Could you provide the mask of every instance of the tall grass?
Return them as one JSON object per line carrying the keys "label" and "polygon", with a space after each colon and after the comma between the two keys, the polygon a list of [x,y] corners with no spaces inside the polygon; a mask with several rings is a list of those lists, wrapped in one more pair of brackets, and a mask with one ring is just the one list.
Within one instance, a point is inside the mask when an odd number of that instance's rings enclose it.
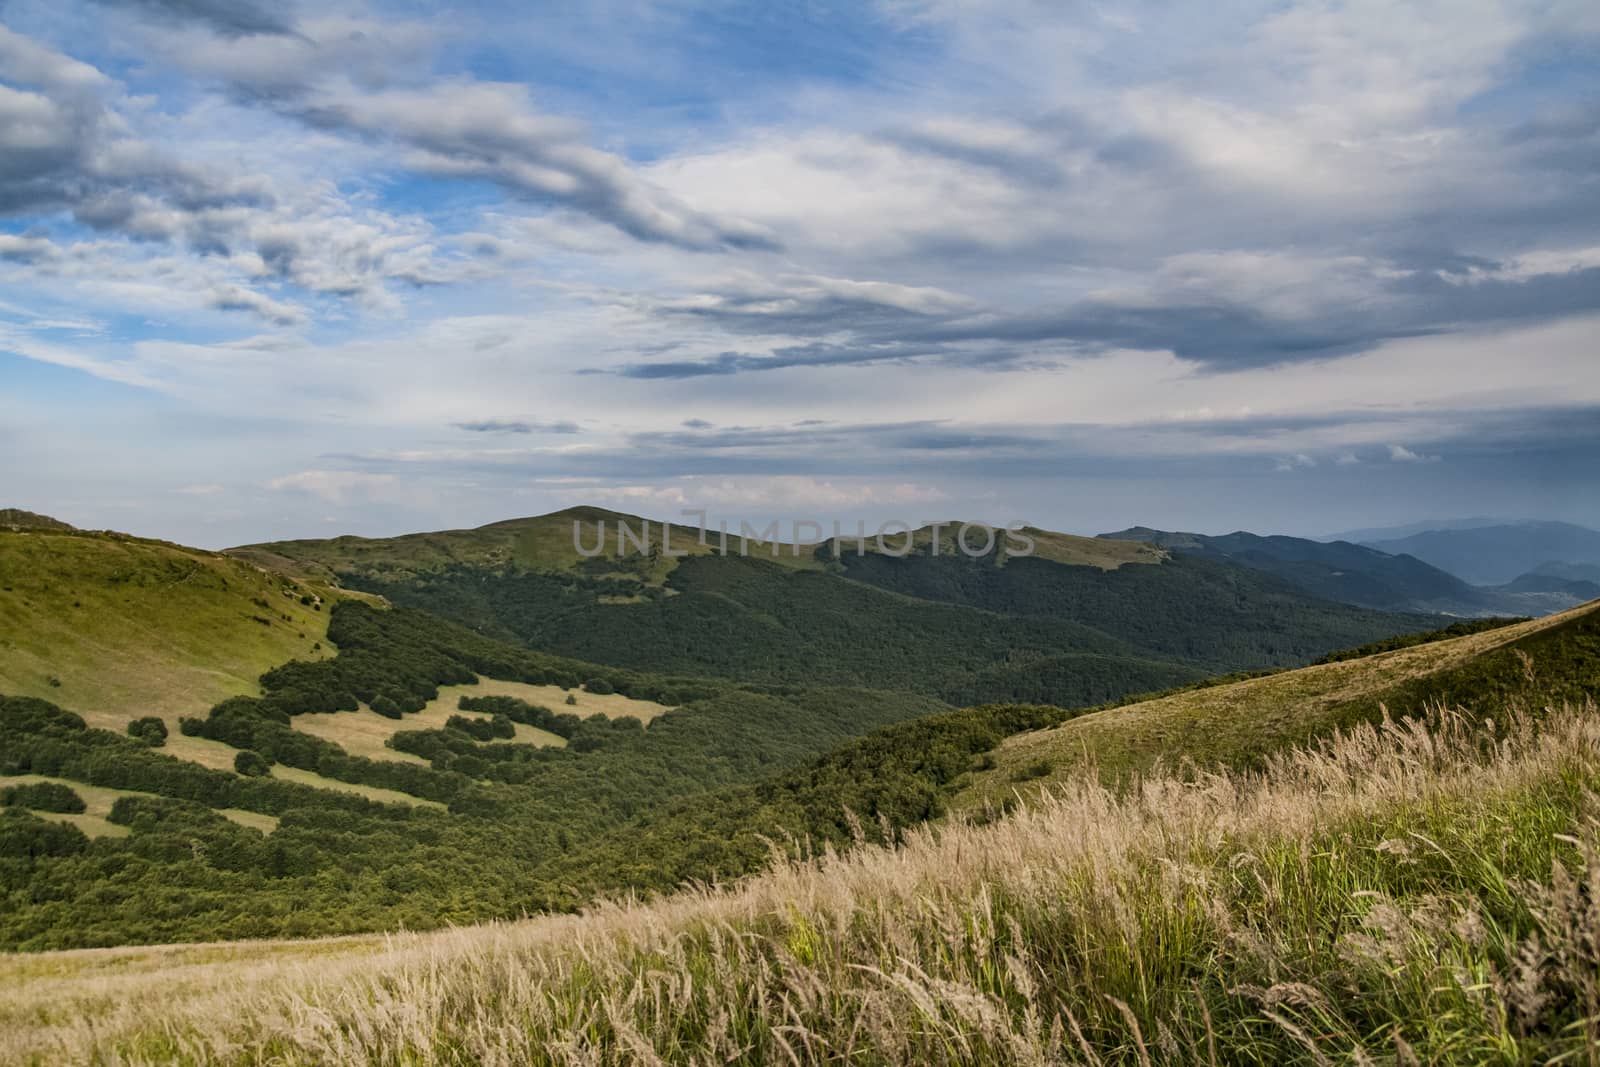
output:
{"label": "tall grass", "polygon": [[1593,790],[1600,777],[1600,717],[1592,703],[1551,709],[1498,708],[1494,720],[1438,708],[1419,720],[1359,727],[1316,746],[1275,756],[1260,774],[1156,773],[1115,794],[1086,774],[989,827],[961,824],[907,834],[895,847],[824,854],[733,886],[691,889],[654,902],[615,902],[585,914],[378,940],[67,954],[0,961],[0,1058],[28,1062],[307,1064],[963,1064],[1598,1063],[1600,1019],[1600,844]]}

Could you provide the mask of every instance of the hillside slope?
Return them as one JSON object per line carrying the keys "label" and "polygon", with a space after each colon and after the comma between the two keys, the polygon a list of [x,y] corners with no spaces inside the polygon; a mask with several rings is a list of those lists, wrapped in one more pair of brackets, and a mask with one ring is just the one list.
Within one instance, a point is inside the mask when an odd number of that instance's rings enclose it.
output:
{"label": "hillside slope", "polygon": [[415,935],[0,958],[0,1062],[605,1064],[830,1063],[977,1065],[1105,1064],[1566,1063],[1593,1053],[1597,840],[1587,813],[1600,772],[1600,726],[1593,705],[1560,707],[1538,719],[1487,701],[1474,706],[1492,734],[1464,716],[1437,716],[1406,728],[1362,729],[1330,747],[1279,756],[1266,776],[1232,774],[1199,782],[1160,777],[1123,796],[1082,780],[997,824],[909,834],[893,848],[830,853],[740,883],[600,907],[589,913]]}
{"label": "hillside slope", "polygon": [[1419,713],[1429,701],[1502,701],[1536,686],[1554,699],[1581,700],[1600,689],[1600,605],[1597,601],[1551,616],[1472,634],[1222,685],[1204,686],[1076,717],[1050,729],[1019,734],[995,749],[993,765],[975,774],[953,803],[964,810],[1006,804],[1019,792],[1030,795],[1091,768],[1112,779],[1191,761],[1202,766],[1250,766],[1267,754],[1360,721],[1371,721],[1388,709],[1393,715]]}
{"label": "hillside slope", "polygon": [[178,716],[199,714],[224,697],[258,692],[257,678],[267,669],[297,657],[314,659],[330,653],[326,641],[330,604],[345,596],[324,583],[292,580],[224,555],[117,534],[34,528],[0,529],[0,692],[44,698],[76,708],[95,725],[119,730],[134,716],[161,715],[176,733]]}

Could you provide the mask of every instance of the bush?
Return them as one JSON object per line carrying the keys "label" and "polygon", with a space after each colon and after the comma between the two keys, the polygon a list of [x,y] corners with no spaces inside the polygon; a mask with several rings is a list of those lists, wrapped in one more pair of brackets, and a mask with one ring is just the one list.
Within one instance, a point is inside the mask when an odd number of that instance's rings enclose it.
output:
{"label": "bush", "polygon": [[27,860],[37,860],[44,857],[66,856],[84,852],[88,847],[88,837],[75,826],[42,820],[22,812],[0,812],[0,858]]}
{"label": "bush", "polygon": [[571,706],[575,706],[577,703],[576,695],[569,692],[565,699],[565,704]]}
{"label": "bush", "polygon": [[588,692],[599,695],[608,695],[615,692],[612,683],[602,678],[594,678],[589,680],[585,683],[584,687]]}
{"label": "bush", "polygon": [[50,782],[24,784],[0,789],[0,806],[17,807],[55,813],[83,813],[86,809],[86,804],[74,790],[62,784]]}
{"label": "bush", "polygon": [[387,696],[380,695],[371,701],[369,705],[372,711],[387,718],[399,721],[402,717],[402,710],[395,700]]}
{"label": "bush", "polygon": [[242,750],[236,756],[234,762],[234,769],[238,774],[249,777],[259,777],[267,775],[270,770],[270,766],[265,758],[252,750]]}
{"label": "bush", "polygon": [[160,717],[148,716],[129,721],[126,733],[151,747],[160,747],[164,745],[169,735],[168,727]]}

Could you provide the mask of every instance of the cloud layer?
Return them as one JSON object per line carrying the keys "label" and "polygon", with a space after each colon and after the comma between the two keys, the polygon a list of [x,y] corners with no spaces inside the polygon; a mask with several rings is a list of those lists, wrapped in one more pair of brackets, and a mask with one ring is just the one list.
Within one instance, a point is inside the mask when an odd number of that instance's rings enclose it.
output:
{"label": "cloud layer", "polygon": [[[1600,397],[1591,351],[1600,309],[1600,15],[1581,2],[1249,3],[1203,10],[1139,3],[1105,11],[1026,0],[882,0],[821,16],[780,5],[761,18],[693,0],[643,0],[539,12],[464,0],[443,11],[336,3],[310,8],[225,0],[10,0],[0,32],[0,361],[12,381],[0,414],[42,457],[16,490],[47,507],[53,485],[91,483],[107,451],[146,455],[129,500],[168,492],[188,536],[210,516],[241,529],[265,516],[414,525],[592,499],[774,501],[872,509],[921,492],[950,506],[1062,501],[1070,490],[1129,521],[1191,526],[1303,485],[1325,521],[1296,508],[1286,520],[1339,529],[1478,498],[1594,523],[1600,504],[1573,502]],[[201,461],[238,447],[238,476],[223,479]],[[1206,485],[1211,501],[1164,491],[1171,484]],[[76,422],[91,393],[104,417]]]}

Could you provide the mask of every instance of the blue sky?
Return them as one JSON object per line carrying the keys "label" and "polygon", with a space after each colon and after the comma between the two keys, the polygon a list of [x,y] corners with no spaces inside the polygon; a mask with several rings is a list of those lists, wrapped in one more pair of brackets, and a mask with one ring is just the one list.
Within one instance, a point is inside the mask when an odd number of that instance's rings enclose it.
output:
{"label": "blue sky", "polygon": [[737,519],[1015,519],[1087,533],[1129,525],[1312,534],[1455,514],[1600,520],[1600,11],[1590,2],[1100,4],[1005,0],[393,4],[266,4],[253,0],[0,0],[0,496],[0,503],[203,545],[468,525],[590,502],[667,517],[688,506]]}

